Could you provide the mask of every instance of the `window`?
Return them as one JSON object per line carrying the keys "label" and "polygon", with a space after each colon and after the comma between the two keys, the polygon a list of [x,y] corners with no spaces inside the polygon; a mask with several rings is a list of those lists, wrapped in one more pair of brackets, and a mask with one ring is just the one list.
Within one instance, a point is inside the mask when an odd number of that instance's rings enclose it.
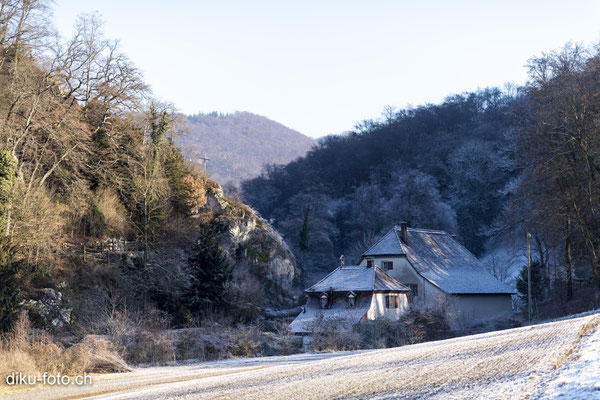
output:
{"label": "window", "polygon": [[374,265],[374,259],[372,258],[368,258],[367,261],[367,267],[373,267]]}
{"label": "window", "polygon": [[393,261],[382,261],[382,269],[387,270],[392,270],[393,268]]}
{"label": "window", "polygon": [[322,293],[320,297],[320,307],[321,309],[325,309],[328,308],[329,302],[329,297],[326,293]]}
{"label": "window", "polygon": [[413,297],[417,297],[418,295],[418,284],[409,284],[408,286],[410,289],[410,296]]}
{"label": "window", "polygon": [[386,308],[390,309],[393,308],[398,308],[398,296],[396,295],[386,295]]}
{"label": "window", "polygon": [[349,292],[347,296],[348,304],[348,308],[353,308],[355,305],[357,295],[353,292]]}
{"label": "window", "polygon": [[410,291],[408,294],[408,302],[411,303],[413,302],[414,297],[417,297],[418,295],[418,284],[408,284],[407,286],[409,287]]}

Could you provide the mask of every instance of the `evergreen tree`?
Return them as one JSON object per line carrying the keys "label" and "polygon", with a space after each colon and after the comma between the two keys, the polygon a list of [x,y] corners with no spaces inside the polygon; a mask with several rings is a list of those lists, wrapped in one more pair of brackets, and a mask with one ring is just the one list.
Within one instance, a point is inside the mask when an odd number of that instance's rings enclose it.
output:
{"label": "evergreen tree", "polygon": [[[544,296],[544,280],[543,269],[539,261],[537,260],[532,262],[531,269],[531,287],[532,301],[534,305],[542,301]],[[517,277],[516,286],[517,290],[522,301],[526,304],[528,300],[528,269],[526,264],[522,269],[518,278]]]}
{"label": "evergreen tree", "polygon": [[10,244],[8,237],[2,236],[0,239],[0,326],[0,332],[9,330],[18,317],[20,306],[21,296],[18,275],[19,269],[18,263],[14,260],[15,246]]}
{"label": "evergreen tree", "polygon": [[92,237],[99,238],[105,233],[107,229],[107,225],[106,220],[104,215],[100,209],[96,201],[92,199],[89,204],[89,206],[86,214],[84,217],[84,231],[86,235]]}
{"label": "evergreen tree", "polygon": [[308,237],[309,229],[309,222],[310,210],[310,206],[307,206],[306,210],[305,210],[303,222],[302,229],[300,233],[300,242],[299,247],[301,251],[305,252],[309,250],[309,235]]}
{"label": "evergreen tree", "polygon": [[171,193],[170,198],[171,206],[174,213],[181,216],[188,216],[191,212],[190,202],[191,192],[191,186],[185,179],[188,174],[185,165],[183,157],[179,149],[178,150],[170,140],[167,146],[166,145],[164,162],[163,162],[165,173]]}
{"label": "evergreen tree", "polygon": [[10,224],[10,215],[11,197],[17,174],[16,172],[17,166],[17,159],[9,148],[0,149],[0,227],[5,228],[5,224]]}
{"label": "evergreen tree", "polygon": [[199,238],[194,246],[192,254],[188,260],[188,267],[191,278],[191,283],[184,299],[184,303],[192,313],[196,313],[204,311],[212,307],[217,308],[224,306],[226,304],[225,291],[227,284],[232,279],[232,274],[231,267],[217,239],[209,229],[205,228],[201,230]]}

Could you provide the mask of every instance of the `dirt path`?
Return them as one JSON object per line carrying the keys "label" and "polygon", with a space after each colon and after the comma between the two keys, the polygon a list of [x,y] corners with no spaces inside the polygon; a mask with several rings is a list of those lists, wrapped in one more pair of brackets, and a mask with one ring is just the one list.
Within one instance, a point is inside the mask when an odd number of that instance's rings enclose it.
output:
{"label": "dirt path", "polygon": [[229,360],[184,366],[137,369],[130,373],[94,376],[94,384],[89,386],[44,387],[5,393],[1,399],[157,399],[174,398],[197,399],[306,399],[353,398],[460,399],[522,399],[542,393],[544,385],[553,379],[557,372],[576,360],[580,349],[598,328],[600,315],[595,315],[509,330],[383,350],[322,354],[309,354],[281,357]]}

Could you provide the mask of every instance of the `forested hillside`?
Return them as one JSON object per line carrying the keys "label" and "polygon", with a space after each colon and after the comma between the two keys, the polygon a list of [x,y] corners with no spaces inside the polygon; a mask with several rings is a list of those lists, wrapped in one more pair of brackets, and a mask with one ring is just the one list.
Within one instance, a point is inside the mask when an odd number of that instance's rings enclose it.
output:
{"label": "forested hillside", "polygon": [[213,113],[197,114],[188,117],[188,134],[177,136],[176,143],[181,149],[184,155],[196,160],[206,152],[209,158],[208,169],[212,177],[220,182],[238,184],[243,180],[251,179],[259,175],[264,164],[285,164],[305,154],[315,142],[310,138],[298,132],[265,117],[247,112],[237,112],[230,114]]}
{"label": "forested hillside", "polygon": [[459,240],[477,254],[482,254],[493,225],[505,206],[511,182],[515,177],[515,127],[511,111],[520,98],[497,89],[489,89],[450,97],[440,105],[429,105],[393,112],[382,121],[365,121],[358,125],[355,131],[346,135],[326,137],[304,157],[285,166],[269,166],[261,176],[243,184],[244,198],[265,217],[274,219],[275,226],[282,232],[297,254],[307,274],[315,279],[319,274],[330,269],[341,253],[355,259],[378,235],[404,220],[412,226],[443,229],[458,235]]}
{"label": "forested hillside", "polygon": [[[0,287],[0,333],[10,329],[23,311],[27,314],[16,327],[28,341],[27,318],[38,329],[71,338],[72,343],[92,333],[111,339],[110,348],[132,362],[152,362],[160,335],[148,334],[148,330],[198,325],[210,314],[224,324],[246,323],[261,314],[266,307],[294,306],[299,300],[298,273],[294,258],[280,236],[247,206],[224,196],[219,184],[185,160],[174,142],[183,124],[173,109],[155,100],[137,68],[119,49],[116,41],[104,39],[98,14],[82,15],[77,19],[75,34],[67,40],[50,35],[50,1],[38,0],[26,1],[16,0],[0,4]],[[0,366],[22,367],[0,340]],[[173,347],[161,356],[163,361],[175,356]],[[49,348],[60,352],[49,337],[44,339]],[[69,368],[70,361],[54,369]],[[217,348],[219,358],[225,350]]]}
{"label": "forested hillside", "polygon": [[411,226],[442,229],[457,234],[457,239],[478,256],[488,253],[491,272],[501,279],[511,279],[515,268],[524,268],[516,282],[524,303],[527,297],[526,249],[529,236],[533,258],[534,314],[551,315],[600,306],[600,211],[600,144],[598,133],[600,117],[600,55],[597,49],[568,44],[563,49],[529,60],[529,82],[522,88],[487,89],[450,97],[440,104],[387,112],[384,120],[359,122],[354,131],[346,135],[326,137],[304,157],[285,166],[269,166],[260,177],[243,183],[243,197],[265,217],[271,219],[292,246],[305,272],[307,285],[332,268],[341,253],[355,260],[368,245],[394,224],[405,221]]}

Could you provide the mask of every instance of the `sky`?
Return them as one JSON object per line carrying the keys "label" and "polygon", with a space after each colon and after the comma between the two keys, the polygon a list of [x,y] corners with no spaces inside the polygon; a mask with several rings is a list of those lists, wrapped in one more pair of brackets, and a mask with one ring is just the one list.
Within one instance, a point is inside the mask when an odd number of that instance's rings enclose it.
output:
{"label": "sky", "polygon": [[386,106],[399,108],[439,102],[449,95],[507,83],[524,84],[527,78],[527,59],[561,48],[568,41],[589,45],[600,42],[600,1],[590,0],[501,1],[307,0],[298,1],[230,0],[209,1],[199,0],[55,0],[54,15],[57,30],[66,37],[70,36],[78,14],[98,11],[103,18],[105,37],[120,40],[121,48],[141,71],[158,99],[173,103],[182,113],[248,111],[265,116],[312,137],[347,132],[359,121],[380,117]]}

